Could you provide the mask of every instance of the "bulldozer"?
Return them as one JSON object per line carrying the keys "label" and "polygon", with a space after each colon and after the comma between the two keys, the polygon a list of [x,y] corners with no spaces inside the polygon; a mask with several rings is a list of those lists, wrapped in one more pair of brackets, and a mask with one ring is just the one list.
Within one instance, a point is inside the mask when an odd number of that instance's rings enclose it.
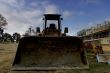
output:
{"label": "bulldozer", "polygon": [[[61,20],[63,20],[60,14],[44,14],[43,20],[44,22],[44,26],[42,32],[38,26],[36,29],[37,34],[36,36],[32,36],[22,37],[19,42],[16,53],[13,64],[12,65],[12,71],[26,71],[43,70],[41,71],[50,70],[59,70],[78,69],[87,69],[89,68],[88,63],[86,57],[85,51],[83,45],[83,40],[80,38],[73,36],[71,36],[67,35],[68,31],[68,27],[65,27],[64,32],[62,32],[61,24]],[[55,23],[52,23],[48,24],[48,21],[55,21]]]}

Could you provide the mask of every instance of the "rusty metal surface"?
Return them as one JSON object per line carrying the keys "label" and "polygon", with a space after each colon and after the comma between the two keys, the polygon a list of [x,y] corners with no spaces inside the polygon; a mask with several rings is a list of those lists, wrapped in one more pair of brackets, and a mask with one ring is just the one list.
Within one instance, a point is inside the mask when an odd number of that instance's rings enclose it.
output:
{"label": "rusty metal surface", "polygon": [[[84,52],[82,55],[81,53],[83,49],[81,48],[83,47],[81,39],[74,37],[26,37],[22,39],[21,39],[20,43],[18,47],[15,59],[13,65],[13,70],[50,70],[54,69],[52,70],[61,69],[75,69],[75,68],[77,69],[86,68],[87,64],[86,57],[85,59]],[[82,57],[84,58],[81,58]]]}

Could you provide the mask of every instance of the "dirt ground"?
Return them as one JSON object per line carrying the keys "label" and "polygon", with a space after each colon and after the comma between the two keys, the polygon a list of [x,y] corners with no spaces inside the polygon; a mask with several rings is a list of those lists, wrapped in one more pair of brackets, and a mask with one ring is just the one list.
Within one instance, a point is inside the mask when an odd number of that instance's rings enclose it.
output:
{"label": "dirt ground", "polygon": [[15,44],[0,44],[0,73],[110,73],[110,65],[103,63],[97,63],[96,59],[94,55],[89,53],[88,55],[87,53],[87,57],[90,65],[90,69],[86,70],[63,70],[49,71],[39,71],[35,72],[37,71],[30,72],[32,71],[24,72],[13,72],[11,71],[11,67],[14,57],[16,50],[16,48],[18,44],[14,43]]}
{"label": "dirt ground", "polygon": [[102,46],[104,53],[110,53],[110,46]]}
{"label": "dirt ground", "polygon": [[13,59],[14,56],[16,51],[17,44],[0,44],[0,73],[8,73],[10,70]]}

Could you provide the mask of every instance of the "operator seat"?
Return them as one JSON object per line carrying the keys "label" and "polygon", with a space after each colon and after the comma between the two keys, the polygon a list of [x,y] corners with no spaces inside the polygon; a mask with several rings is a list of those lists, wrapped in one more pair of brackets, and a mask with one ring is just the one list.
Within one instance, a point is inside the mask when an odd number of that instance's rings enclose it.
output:
{"label": "operator seat", "polygon": [[54,23],[51,23],[49,27],[51,29],[56,29],[56,27]]}

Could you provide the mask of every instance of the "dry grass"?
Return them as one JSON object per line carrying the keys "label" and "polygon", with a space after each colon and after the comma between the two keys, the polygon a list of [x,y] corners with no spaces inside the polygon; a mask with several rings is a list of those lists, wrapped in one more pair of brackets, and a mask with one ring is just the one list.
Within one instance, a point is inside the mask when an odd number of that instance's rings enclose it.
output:
{"label": "dry grass", "polygon": [[17,44],[0,44],[0,73],[8,73],[10,70],[13,58],[16,51]]}
{"label": "dry grass", "polygon": [[93,55],[90,54],[87,56],[89,61],[90,66],[89,73],[110,73],[110,65],[109,65],[106,63],[97,63],[96,57]]}
{"label": "dry grass", "polygon": [[51,71],[36,71],[38,72],[35,71],[31,72],[33,71],[23,72],[10,72],[11,66],[13,59],[14,56],[16,51],[17,44],[0,44],[0,73],[110,73],[110,65],[105,64],[101,63],[97,63],[96,59],[94,55],[88,54],[88,56],[87,56],[89,61],[90,67],[90,69],[88,70],[65,70]]}

